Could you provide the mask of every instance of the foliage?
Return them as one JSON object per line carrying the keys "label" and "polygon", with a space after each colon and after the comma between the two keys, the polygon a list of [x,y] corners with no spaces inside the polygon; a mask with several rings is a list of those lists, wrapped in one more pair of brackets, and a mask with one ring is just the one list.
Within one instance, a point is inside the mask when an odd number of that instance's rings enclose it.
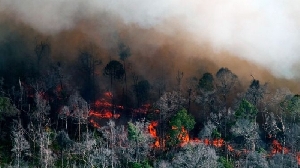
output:
{"label": "foliage", "polygon": [[217,131],[219,130],[215,129],[214,129],[212,133],[212,137],[215,138],[221,138],[221,133]]}
{"label": "foliage", "polygon": [[[11,67],[7,73],[0,69],[6,80],[9,74],[13,74],[7,85],[0,77],[0,130],[1,136],[0,143],[0,167],[7,167],[118,167],[147,168],[153,167],[219,167],[232,168],[235,163],[245,167],[298,167],[297,158],[300,148],[300,111],[300,96],[280,88],[274,92],[267,92],[268,86],[253,78],[248,88],[243,88],[238,85],[238,78],[229,68],[222,68],[214,75],[210,72],[205,72],[200,79],[193,79],[193,83],[184,82],[183,75],[178,74],[177,81],[182,87],[176,91],[172,91],[172,73],[168,73],[168,69],[163,65],[164,74],[153,82],[153,77],[143,76],[143,80],[138,80],[137,76],[147,74],[134,71],[138,62],[127,59],[131,54],[130,48],[122,43],[116,52],[121,60],[110,60],[102,72],[97,67],[101,62],[94,57],[91,52],[81,52],[76,63],[67,67],[58,66],[50,58],[50,45],[42,43],[36,46],[33,58],[32,70],[28,67],[24,67],[30,60],[24,62],[1,60],[2,65]],[[102,80],[103,76],[110,76],[110,81],[124,79],[126,87],[110,88],[114,98],[111,102],[103,101],[100,95],[110,87]],[[135,114],[141,112],[149,114],[149,110],[153,115],[151,134],[148,121]],[[7,48],[1,48],[1,54],[8,58],[14,54],[13,46],[9,44]],[[106,123],[107,119],[102,118],[105,112],[121,115],[120,119],[112,118]],[[138,110],[132,107],[135,101],[148,104]],[[62,87],[69,91],[65,96],[60,96]],[[134,72],[135,78],[126,80],[126,72],[130,77]],[[150,82],[159,87],[152,89]],[[95,116],[89,117],[92,108]],[[73,76],[62,81],[63,76]],[[187,107],[187,99],[189,108],[188,112],[182,107]],[[127,82],[134,86],[127,88]],[[272,145],[274,138],[278,144]],[[283,154],[282,148],[289,152]],[[92,127],[97,121],[97,128]],[[191,139],[198,134],[199,138]],[[97,107],[94,101],[97,97]],[[36,62],[40,65],[36,69]],[[39,72],[36,76],[32,72]],[[13,120],[18,117],[18,122]],[[159,72],[160,69],[152,69]],[[197,104],[192,101],[196,100]]]}
{"label": "foliage", "polygon": [[[189,131],[193,129],[196,122],[195,121],[193,117],[189,114],[188,114],[186,109],[182,109],[178,111],[177,114],[172,117],[169,124],[171,128],[169,132],[170,137],[169,144],[170,145],[172,146],[177,144],[180,142],[180,138],[178,137],[182,136],[184,137],[188,134],[188,130]],[[182,131],[184,130],[183,129],[187,130],[187,132]]]}
{"label": "foliage", "polygon": [[220,157],[218,161],[221,163],[224,168],[234,168],[234,164],[232,160],[228,160],[224,157]]}
{"label": "foliage", "polygon": [[128,122],[128,139],[133,141],[137,141],[139,139],[140,133],[132,122]]}
{"label": "foliage", "polygon": [[0,97],[0,121],[4,119],[4,117],[11,117],[15,116],[18,112],[18,109],[13,105],[11,103],[10,99],[7,97]]}
{"label": "foliage", "polygon": [[236,118],[240,118],[249,119],[253,122],[256,117],[258,111],[255,106],[251,104],[251,103],[244,99],[243,99],[240,104],[238,108],[235,113]]}
{"label": "foliage", "polygon": [[137,162],[129,163],[129,167],[132,168],[152,168],[152,166],[146,161],[138,163]]}
{"label": "foliage", "polygon": [[131,146],[131,150],[127,150],[126,154],[123,154],[123,158],[124,157],[130,161],[136,163],[143,163],[141,162],[147,159],[147,155],[149,155],[151,144],[153,143],[152,139],[149,134],[145,129],[145,126],[149,126],[147,122],[139,121],[140,122],[131,123],[133,122],[128,122],[128,134],[127,136],[129,141],[128,145]]}
{"label": "foliage", "polygon": [[291,121],[295,122],[299,122],[300,120],[300,95],[295,95],[290,98],[291,97],[286,97],[286,99],[285,100],[281,102],[281,108],[283,108],[283,110],[287,112],[286,117],[287,115],[287,119],[289,119]]}

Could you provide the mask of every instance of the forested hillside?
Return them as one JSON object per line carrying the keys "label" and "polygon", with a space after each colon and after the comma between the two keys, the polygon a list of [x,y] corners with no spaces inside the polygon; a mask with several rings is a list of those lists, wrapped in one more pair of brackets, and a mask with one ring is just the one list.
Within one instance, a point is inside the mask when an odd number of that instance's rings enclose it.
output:
{"label": "forested hillside", "polygon": [[0,168],[14,167],[47,168],[55,167],[64,168],[233,168],[300,168],[300,76],[299,72],[300,58],[300,0],[228,0],[87,0],[0,0]]}
{"label": "forested hillside", "polygon": [[218,71],[208,70],[213,68],[205,68],[201,59],[186,60],[190,66],[199,65],[198,68],[188,69],[188,73],[175,66],[177,62],[161,53],[161,59],[153,62],[131,60],[132,54],[130,46],[120,40],[115,51],[107,55],[94,45],[76,49],[72,60],[60,60],[53,50],[51,41],[37,39],[33,46],[16,37],[12,37],[1,43],[0,51],[0,167],[130,167],[135,168],[168,167],[223,167],[227,168],[238,167],[298,167],[300,163],[300,96],[279,84],[280,79],[275,79],[275,84],[271,82],[262,82],[250,74],[248,80],[225,67],[217,67]]}

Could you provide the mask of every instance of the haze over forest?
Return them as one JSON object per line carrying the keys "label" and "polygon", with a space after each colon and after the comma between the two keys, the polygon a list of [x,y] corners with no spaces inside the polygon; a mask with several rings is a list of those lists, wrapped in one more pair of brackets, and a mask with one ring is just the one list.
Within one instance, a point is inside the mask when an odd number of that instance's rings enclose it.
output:
{"label": "haze over forest", "polygon": [[[267,0],[261,1],[257,0],[253,1],[248,0],[242,1],[233,0],[225,2],[219,0],[213,1],[204,0],[200,1],[189,0],[184,2],[179,0],[156,1],[145,1],[141,2],[136,0],[124,1],[92,0],[88,2],[77,0],[50,1],[46,2],[31,0],[20,2],[16,0],[0,0],[1,23],[7,26],[2,26],[2,40],[10,33],[6,31],[18,31],[26,41],[33,43],[36,37],[41,36],[54,42],[53,49],[54,55],[62,59],[75,57],[72,51],[91,43],[112,55],[120,39],[129,45],[135,58],[154,57],[160,52],[172,52],[169,57],[180,57],[181,60],[195,57],[207,60],[218,66],[230,66],[239,70],[243,67],[244,75],[264,76],[257,69],[265,69],[275,76],[289,79],[298,78],[297,69],[299,55],[300,35],[298,27],[300,23],[298,17],[300,12],[298,8],[299,2],[295,0],[287,2],[279,0],[273,1]],[[253,64],[247,66],[241,66],[241,64]]]}
{"label": "haze over forest", "polygon": [[[300,66],[300,2],[296,0],[230,0],[226,1],[218,0],[116,0],[53,0],[49,1],[31,0],[0,0],[0,135],[0,166],[25,167],[38,167],[46,163],[46,167],[70,167],[75,165],[79,167],[182,167],[194,155],[204,156],[194,167],[224,167],[247,164],[254,166],[269,167],[280,165],[297,167],[300,163],[300,150],[297,136],[300,131],[299,94]],[[248,162],[248,158],[256,158],[256,162]],[[243,131],[248,126],[250,132]],[[289,161],[284,163],[283,158]],[[177,162],[171,158],[177,158]],[[281,162],[277,163],[279,157]]]}

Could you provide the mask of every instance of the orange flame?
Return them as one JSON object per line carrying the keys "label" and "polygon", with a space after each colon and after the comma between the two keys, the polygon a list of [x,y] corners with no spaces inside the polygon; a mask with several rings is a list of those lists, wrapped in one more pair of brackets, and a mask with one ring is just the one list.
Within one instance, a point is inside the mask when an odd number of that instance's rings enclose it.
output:
{"label": "orange flame", "polygon": [[186,129],[183,128],[185,127],[182,127],[181,132],[178,136],[178,140],[179,139],[181,143],[185,143],[189,142],[190,138],[189,139],[189,135]]}
{"label": "orange flame", "polygon": [[93,126],[93,127],[98,128],[100,128],[100,126],[97,122],[92,119],[89,120],[90,122]]}
{"label": "orange flame", "polygon": [[154,139],[155,137],[155,143],[154,141],[153,147],[157,147],[156,148],[160,147],[159,138],[157,135],[156,128],[158,124],[158,123],[157,121],[153,121],[149,124],[148,129],[148,130],[150,134]]}
{"label": "orange flame", "polygon": [[157,137],[156,126],[157,128],[158,122],[156,121],[152,121],[148,127],[149,132],[153,137]]}
{"label": "orange flame", "polygon": [[213,139],[213,144],[212,145],[218,148],[222,147],[224,144],[224,140],[222,139],[215,139],[214,141]]}
{"label": "orange flame", "polygon": [[120,117],[120,114],[112,114],[112,112],[110,111],[106,111],[99,113],[92,110],[90,110],[89,116],[93,116],[98,118],[101,119],[107,119],[114,118],[116,119]]}
{"label": "orange flame", "polygon": [[133,113],[146,114],[148,113],[151,106],[150,104],[143,104],[140,108],[136,109],[133,109]]}
{"label": "orange flame", "polygon": [[229,151],[231,152],[234,151],[234,149],[231,145],[227,145],[228,152]]}
{"label": "orange flame", "polygon": [[281,147],[283,146],[277,141],[279,140],[273,140],[272,142],[272,146],[271,155],[276,155],[274,154],[281,153],[286,154],[290,151],[285,147]]}
{"label": "orange flame", "polygon": [[116,119],[120,117],[120,114],[114,113],[113,114],[112,109],[119,110],[121,110],[125,108],[122,106],[114,105],[111,103],[109,102],[112,100],[110,100],[113,96],[111,92],[106,92],[105,91],[104,96],[105,97],[98,100],[97,99],[93,105],[93,110],[90,110],[89,113],[89,120],[92,125],[97,128],[99,128],[99,125],[95,119],[112,119],[112,118]]}

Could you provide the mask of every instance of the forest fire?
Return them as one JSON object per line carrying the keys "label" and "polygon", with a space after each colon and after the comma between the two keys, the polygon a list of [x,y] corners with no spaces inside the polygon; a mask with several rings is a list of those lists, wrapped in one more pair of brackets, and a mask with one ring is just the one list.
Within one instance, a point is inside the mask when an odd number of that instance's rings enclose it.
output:
{"label": "forest fire", "polygon": [[153,143],[153,147],[157,147],[156,148],[160,147],[159,138],[157,135],[156,128],[158,124],[158,123],[157,121],[153,121],[149,124],[148,129],[148,130],[150,134],[155,140],[154,145]]}
{"label": "forest fire", "polygon": [[[224,146],[225,144],[225,143],[224,139],[219,138],[217,139],[209,140],[211,139],[206,138],[202,140],[198,139],[199,138],[194,138],[180,144],[181,148],[182,147],[188,144],[188,143],[192,143],[196,144],[203,143],[208,146],[213,146],[217,148],[220,148]],[[227,150],[231,152],[235,151],[234,150],[234,149],[231,145],[227,144],[229,145],[225,145],[227,146]]]}
{"label": "forest fire", "polygon": [[181,128],[181,132],[178,136],[179,141],[180,139],[181,144],[188,143],[190,140],[189,135],[187,131],[184,127]]}
{"label": "forest fire", "polygon": [[89,120],[93,127],[96,128],[100,128],[100,124],[99,126],[98,122],[94,121],[96,120],[91,119]]}
{"label": "forest fire", "polygon": [[147,113],[149,110],[151,105],[149,104],[143,104],[140,108],[136,109],[133,109],[133,113],[138,114],[147,114]]}
{"label": "forest fire", "polygon": [[[119,112],[120,113],[123,109],[124,111],[124,106],[118,105],[112,103],[113,94],[110,92],[106,92],[102,95],[104,95],[104,98],[101,98],[95,101],[95,102],[92,106],[92,108],[89,113],[89,117],[94,119],[90,119],[91,124],[94,125],[95,125],[96,121],[100,119],[118,119],[120,116]],[[149,104],[145,104],[140,107],[141,108],[135,109],[131,109],[131,111],[135,114],[145,114],[148,112],[151,105]]]}
{"label": "forest fire", "polygon": [[271,154],[272,156],[278,153],[281,153],[286,154],[290,151],[285,147],[284,147],[280,144],[278,140],[273,140],[272,143],[272,147]]}
{"label": "forest fire", "polygon": [[[282,146],[278,140],[274,139],[272,142],[271,147],[271,154],[269,155],[273,156],[277,154],[285,154],[289,153],[289,149],[285,147]],[[296,155],[296,159],[298,163],[299,166],[300,164],[300,153],[299,151]]]}
{"label": "forest fire", "polygon": [[89,120],[92,125],[96,128],[99,128],[100,126],[97,120],[106,119],[118,119],[120,116],[120,114],[114,112],[122,110],[125,108],[123,106],[115,105],[112,102],[111,104],[113,96],[111,92],[105,92],[104,94],[104,98],[102,98],[98,100],[96,100],[92,107],[92,108],[89,112]]}
{"label": "forest fire", "polygon": [[[124,110],[123,106],[113,104],[112,101],[113,96],[111,92],[104,92],[104,98],[99,99],[95,101],[93,108],[89,112],[89,121],[92,126],[96,128],[100,128],[99,120],[104,119],[117,119],[120,117],[120,111]],[[190,138],[188,131],[183,127],[181,127],[180,132],[177,137],[179,141],[179,146],[182,147],[190,143],[193,144],[197,144],[202,143],[208,146],[211,146],[215,148],[221,148],[225,147],[228,152],[234,152],[238,157],[242,153],[248,153],[247,150],[236,150],[233,146],[226,143],[224,139],[220,138],[212,139],[207,138],[203,139],[194,138]],[[154,140],[153,144],[150,146],[153,148],[158,148],[166,146],[160,143],[160,139],[158,133],[157,134],[158,121],[151,121],[148,127],[148,131],[151,136]],[[289,153],[289,149],[281,145],[279,141],[275,139],[272,141],[270,155],[268,156],[273,156],[276,154],[285,154]],[[147,114],[151,106],[150,104],[144,104],[139,108],[135,109],[131,109],[132,114]],[[296,158],[299,165],[300,165],[300,153],[297,153]],[[172,125],[172,129],[175,130],[180,129]],[[159,112],[158,110],[154,112]],[[119,113],[114,113],[118,111]]]}
{"label": "forest fire", "polygon": [[100,113],[98,112],[96,112],[92,110],[89,112],[89,116],[91,117],[93,117],[91,116],[96,117],[100,119],[109,119],[113,118],[116,119],[120,117],[120,114],[112,114],[112,113],[111,111],[107,111],[105,110]]}

